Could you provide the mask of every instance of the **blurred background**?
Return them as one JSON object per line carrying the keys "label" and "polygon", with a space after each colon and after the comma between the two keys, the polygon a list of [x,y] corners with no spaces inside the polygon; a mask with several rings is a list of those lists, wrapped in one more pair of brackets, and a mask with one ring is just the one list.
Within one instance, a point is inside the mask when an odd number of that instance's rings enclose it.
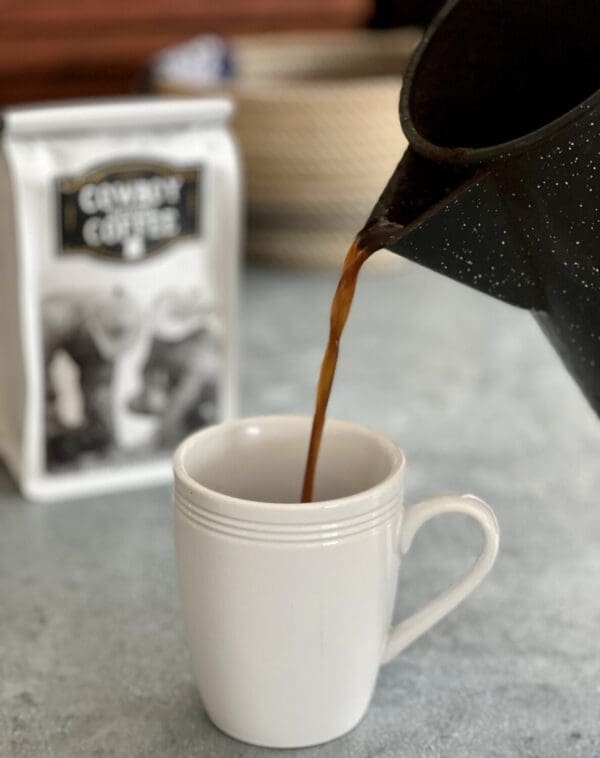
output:
{"label": "blurred background", "polygon": [[139,90],[141,73],[150,58],[156,53],[199,34],[213,33],[229,38],[237,35],[296,30],[355,29],[367,26],[382,28],[424,23],[441,3],[434,0],[405,0],[401,3],[372,2],[368,0],[292,0],[282,3],[277,0],[227,0],[218,4],[207,0],[106,0],[102,3],[92,0],[4,0],[2,4],[0,38],[0,103],[8,103],[59,98],[125,94]]}
{"label": "blurred background", "polygon": [[144,93],[206,95],[225,93],[236,101],[235,132],[241,147],[247,183],[247,251],[251,258],[299,266],[338,266],[349,241],[370,210],[406,145],[398,124],[397,107],[400,78],[423,27],[442,3],[438,0],[288,0],[228,0],[218,3],[201,0],[152,1],[142,0],[55,0],[6,0],[2,3],[0,37],[0,104]]}

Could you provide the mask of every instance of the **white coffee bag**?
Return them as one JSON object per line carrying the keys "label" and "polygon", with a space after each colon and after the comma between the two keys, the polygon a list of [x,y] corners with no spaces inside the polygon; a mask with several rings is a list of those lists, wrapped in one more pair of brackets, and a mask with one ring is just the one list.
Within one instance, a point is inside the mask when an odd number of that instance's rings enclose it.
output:
{"label": "white coffee bag", "polygon": [[27,497],[49,499],[155,484],[169,478],[171,449],[190,431],[232,415],[234,396],[234,333],[240,222],[240,190],[238,158],[227,124],[232,106],[226,101],[193,99],[130,99],[10,109],[4,112],[0,172],[0,452]]}

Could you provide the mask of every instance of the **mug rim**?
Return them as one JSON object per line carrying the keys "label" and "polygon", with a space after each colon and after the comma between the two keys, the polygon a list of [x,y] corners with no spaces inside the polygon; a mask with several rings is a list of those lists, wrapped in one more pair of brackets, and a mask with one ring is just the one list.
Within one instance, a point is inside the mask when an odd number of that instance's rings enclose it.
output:
{"label": "mug rim", "polygon": [[313,421],[311,416],[284,414],[246,417],[230,420],[198,430],[181,442],[173,454],[173,468],[175,480],[175,502],[186,511],[217,512],[225,517],[240,519],[240,511],[243,521],[277,524],[302,525],[347,521],[348,528],[362,516],[372,516],[374,511],[387,512],[392,504],[392,499],[398,500],[400,506],[402,477],[405,467],[405,457],[401,449],[388,437],[368,427],[353,422],[336,419],[327,419],[325,427],[333,425],[377,441],[390,455],[391,468],[385,477],[371,487],[346,496],[307,503],[296,502],[258,501],[225,494],[198,481],[187,471],[184,460],[186,452],[204,438],[253,425],[309,424]]}

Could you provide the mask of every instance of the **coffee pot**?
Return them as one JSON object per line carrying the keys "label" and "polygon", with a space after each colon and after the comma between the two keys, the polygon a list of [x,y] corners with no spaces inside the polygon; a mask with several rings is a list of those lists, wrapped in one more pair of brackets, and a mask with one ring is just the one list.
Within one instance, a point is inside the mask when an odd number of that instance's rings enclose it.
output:
{"label": "coffee pot", "polygon": [[401,124],[410,144],[359,236],[367,246],[384,247],[501,300],[531,310],[596,412],[600,415],[600,17],[599,0],[449,0],[427,30],[406,71],[400,105]]}

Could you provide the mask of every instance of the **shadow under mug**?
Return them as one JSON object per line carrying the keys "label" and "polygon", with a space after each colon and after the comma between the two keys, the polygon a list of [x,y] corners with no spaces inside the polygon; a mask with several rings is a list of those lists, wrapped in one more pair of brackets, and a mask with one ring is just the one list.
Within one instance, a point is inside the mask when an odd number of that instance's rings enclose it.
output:
{"label": "shadow under mug", "polygon": [[[233,421],[201,430],[182,442],[174,457],[174,527],[180,595],[195,677],[207,715],[221,730],[242,741],[269,747],[300,747],[324,742],[346,733],[360,721],[369,706],[380,666],[395,656],[463,600],[492,568],[498,549],[498,526],[492,509],[473,495],[445,495],[403,508],[404,456],[394,443],[374,431],[343,421],[327,420],[315,486],[315,503],[298,503],[311,422],[309,417],[274,416]],[[390,629],[401,556],[406,553],[418,528],[433,516],[450,512],[468,514],[479,523],[485,540],[480,556],[462,579],[408,619]]]}

